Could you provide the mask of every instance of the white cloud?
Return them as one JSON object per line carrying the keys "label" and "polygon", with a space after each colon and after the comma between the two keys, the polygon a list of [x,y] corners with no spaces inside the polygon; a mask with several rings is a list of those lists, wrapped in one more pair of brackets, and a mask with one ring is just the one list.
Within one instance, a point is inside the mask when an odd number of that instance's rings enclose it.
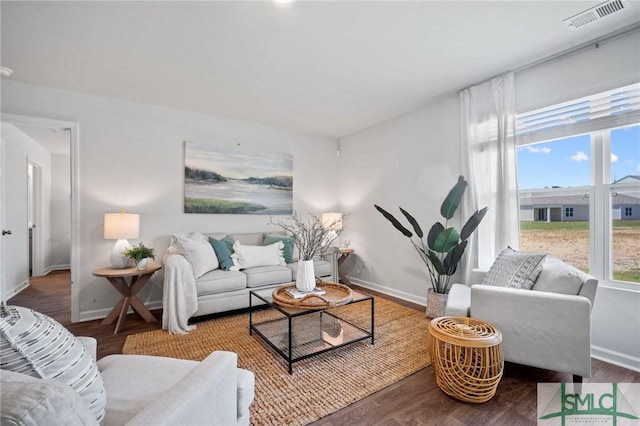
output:
{"label": "white cloud", "polygon": [[547,154],[551,152],[551,149],[547,147],[541,147],[529,146],[525,146],[526,150],[530,153],[540,153]]}
{"label": "white cloud", "polygon": [[636,170],[639,174],[640,172],[640,165],[639,163],[636,167]]}
{"label": "white cloud", "polygon": [[587,155],[584,152],[580,151],[579,151],[574,154],[575,155],[570,156],[570,159],[577,162],[583,161],[587,161],[589,159]]}
{"label": "white cloud", "polygon": [[619,158],[616,154],[612,153],[611,154],[611,163],[614,163],[619,160],[617,159]]}

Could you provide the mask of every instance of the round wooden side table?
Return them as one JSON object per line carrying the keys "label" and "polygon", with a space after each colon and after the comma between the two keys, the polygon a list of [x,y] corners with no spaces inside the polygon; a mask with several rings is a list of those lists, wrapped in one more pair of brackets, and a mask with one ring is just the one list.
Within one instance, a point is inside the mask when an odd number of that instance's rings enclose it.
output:
{"label": "round wooden side table", "polygon": [[499,382],[503,374],[504,364],[501,346],[502,338],[501,332],[492,325],[488,323],[477,319],[465,317],[440,317],[432,320],[429,325],[430,339],[429,350],[432,363],[434,368],[437,384],[443,392],[455,398],[465,402],[478,403],[486,402],[494,396]]}
{"label": "round wooden side table", "polygon": [[122,296],[120,300],[113,308],[101,324],[106,325],[113,323],[117,319],[114,334],[119,332],[126,316],[130,305],[146,322],[153,322],[157,321],[153,315],[137,297],[137,293],[141,290],[155,272],[161,269],[161,265],[150,263],[145,270],[139,270],[135,267],[120,269],[108,267],[96,269],[92,272],[94,276],[106,278],[112,285]]}

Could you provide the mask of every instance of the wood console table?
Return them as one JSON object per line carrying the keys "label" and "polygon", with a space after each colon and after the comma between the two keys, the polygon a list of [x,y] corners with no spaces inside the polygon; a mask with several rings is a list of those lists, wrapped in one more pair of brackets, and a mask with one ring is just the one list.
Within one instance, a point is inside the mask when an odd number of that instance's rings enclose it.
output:
{"label": "wood console table", "polygon": [[[101,324],[106,325],[113,323],[117,319],[114,334],[119,332],[130,305],[146,322],[155,322],[157,320],[141,301],[137,297],[138,292],[142,289],[156,271],[161,270],[161,265],[150,263],[146,270],[139,270],[134,267],[130,268],[118,269],[109,267],[96,269],[92,272],[94,276],[106,278],[122,296],[121,300],[116,304]],[[127,278],[131,281],[127,284]]]}
{"label": "wood console table", "polygon": [[340,248],[340,254],[338,258],[338,269],[339,281],[345,284],[350,286],[351,284],[350,280],[346,276],[345,274],[340,271],[340,266],[346,261],[349,256],[356,251],[352,248]]}

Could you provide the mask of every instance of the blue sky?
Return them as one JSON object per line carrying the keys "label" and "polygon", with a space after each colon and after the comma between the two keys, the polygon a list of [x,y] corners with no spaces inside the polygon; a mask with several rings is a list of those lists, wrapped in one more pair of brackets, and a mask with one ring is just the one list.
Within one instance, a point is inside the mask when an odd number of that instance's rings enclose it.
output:
{"label": "blue sky", "polygon": [[[557,141],[532,145],[519,148],[517,152],[518,160],[519,189],[529,189],[556,186],[566,187],[590,185],[591,154],[590,149],[589,134]],[[617,129],[612,131],[611,149],[611,175],[613,181],[629,175],[640,175],[640,125],[629,128]]]}

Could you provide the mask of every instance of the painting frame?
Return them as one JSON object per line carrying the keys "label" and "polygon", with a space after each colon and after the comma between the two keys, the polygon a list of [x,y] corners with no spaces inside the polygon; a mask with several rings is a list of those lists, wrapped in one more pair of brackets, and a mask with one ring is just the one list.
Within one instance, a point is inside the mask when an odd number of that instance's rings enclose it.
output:
{"label": "painting frame", "polygon": [[290,215],[293,211],[293,156],[289,154],[250,150],[235,146],[184,140],[183,145],[184,162],[183,173],[184,192],[183,209],[184,214],[241,214],[264,215]]}

